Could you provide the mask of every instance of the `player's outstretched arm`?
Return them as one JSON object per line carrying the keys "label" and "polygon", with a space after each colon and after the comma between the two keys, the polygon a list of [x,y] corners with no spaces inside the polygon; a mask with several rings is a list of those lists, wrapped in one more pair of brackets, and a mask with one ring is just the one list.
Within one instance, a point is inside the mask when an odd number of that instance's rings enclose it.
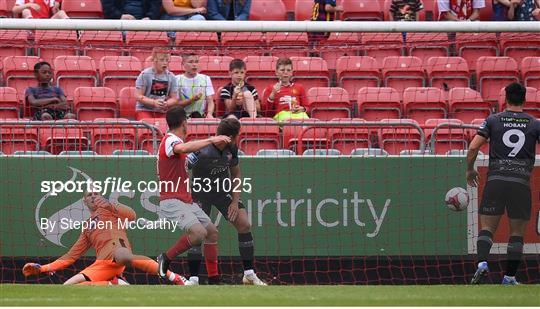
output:
{"label": "player's outstretched arm", "polygon": [[186,153],[191,153],[199,150],[211,144],[217,145],[222,143],[227,144],[231,142],[230,137],[222,135],[211,137],[210,138],[201,140],[192,141],[185,143],[180,143],[175,145],[173,150],[175,154]]}
{"label": "player's outstretched arm", "polygon": [[474,164],[480,149],[487,141],[485,137],[478,135],[476,135],[470,144],[469,149],[467,155],[467,181],[470,186],[476,187],[478,182],[478,172],[474,168]]}

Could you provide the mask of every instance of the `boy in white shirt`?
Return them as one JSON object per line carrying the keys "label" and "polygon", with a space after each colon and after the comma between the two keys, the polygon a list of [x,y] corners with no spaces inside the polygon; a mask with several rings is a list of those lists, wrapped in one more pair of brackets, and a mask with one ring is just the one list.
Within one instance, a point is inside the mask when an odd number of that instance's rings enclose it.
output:
{"label": "boy in white shirt", "polygon": [[177,76],[179,99],[180,105],[183,106],[189,118],[214,118],[213,114],[215,109],[213,96],[215,92],[211,80],[207,75],[198,73],[199,61],[198,55],[193,53],[183,55],[183,59],[184,73]]}

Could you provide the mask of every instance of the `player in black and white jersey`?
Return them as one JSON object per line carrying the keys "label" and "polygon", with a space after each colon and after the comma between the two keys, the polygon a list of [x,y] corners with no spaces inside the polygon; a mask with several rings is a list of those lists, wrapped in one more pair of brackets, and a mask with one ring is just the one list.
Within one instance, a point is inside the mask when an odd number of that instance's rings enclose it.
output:
{"label": "player in black and white jersey", "polygon": [[[238,234],[239,250],[243,262],[244,272],[243,283],[254,285],[268,285],[258,278],[254,271],[253,263],[254,253],[254,245],[251,227],[245,207],[240,200],[240,191],[251,191],[245,188],[252,186],[241,177],[238,154],[238,149],[235,142],[241,127],[240,123],[233,115],[222,120],[218,126],[217,135],[225,135],[231,137],[231,143],[221,146],[211,145],[189,155],[187,159],[187,166],[191,171],[191,191],[194,201],[198,203],[206,214],[210,215],[212,206],[216,207],[221,213],[235,228]],[[190,282],[198,284],[198,275],[201,259],[201,249],[194,247],[188,251],[188,263],[190,270]],[[216,283],[208,281],[211,284]]]}
{"label": "player in black and white jersey", "polygon": [[470,186],[476,186],[478,182],[478,174],[473,167],[481,145],[489,141],[489,166],[486,185],[484,189],[479,211],[481,228],[477,242],[478,266],[471,283],[476,284],[482,283],[488,274],[488,257],[493,243],[492,238],[498,226],[501,216],[506,212],[509,219],[510,232],[507,250],[507,259],[506,272],[502,284],[518,284],[515,277],[523,252],[523,237],[526,226],[531,216],[532,202],[531,198],[530,177],[534,166],[536,145],[540,137],[540,121],[522,111],[525,103],[526,88],[518,83],[512,83],[506,87],[506,110],[496,114],[490,115],[480,127],[477,134],[470,144],[467,159],[467,180]]}

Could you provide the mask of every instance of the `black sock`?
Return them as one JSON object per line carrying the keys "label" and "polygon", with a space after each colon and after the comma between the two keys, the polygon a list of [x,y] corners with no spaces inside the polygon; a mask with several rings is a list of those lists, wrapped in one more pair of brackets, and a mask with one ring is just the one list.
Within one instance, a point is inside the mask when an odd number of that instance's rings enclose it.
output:
{"label": "black sock", "polygon": [[238,235],[239,247],[239,251],[243,262],[243,266],[244,270],[253,269],[254,249],[254,245],[252,233],[248,232],[249,233],[239,233]]}
{"label": "black sock", "polygon": [[506,276],[515,276],[521,260],[523,252],[523,236],[510,236],[507,249],[507,257]]}
{"label": "black sock", "polygon": [[485,261],[487,262],[491,248],[493,243],[492,239],[493,235],[490,231],[485,230],[481,230],[478,237],[477,244],[477,248],[478,262],[482,262]]}
{"label": "black sock", "polygon": [[202,259],[201,247],[200,246],[196,246],[189,249],[187,254],[188,260],[188,264],[190,276],[198,276],[199,272],[200,266]]}

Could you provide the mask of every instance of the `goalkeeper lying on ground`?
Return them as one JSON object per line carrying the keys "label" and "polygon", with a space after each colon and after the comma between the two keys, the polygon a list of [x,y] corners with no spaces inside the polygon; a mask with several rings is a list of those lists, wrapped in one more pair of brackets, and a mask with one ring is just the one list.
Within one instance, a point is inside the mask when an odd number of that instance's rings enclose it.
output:
{"label": "goalkeeper lying on ground", "polygon": [[[119,203],[113,204],[98,193],[85,193],[83,200],[85,205],[89,208],[91,215],[89,221],[103,221],[103,223],[110,221],[108,229],[91,229],[83,230],[76,242],[67,253],[53,262],[45,265],[30,263],[25,264],[23,268],[23,274],[27,276],[45,273],[49,274],[67,267],[71,265],[92,247],[96,250],[96,261],[91,265],[66,281],[64,284],[101,285],[118,284],[119,278],[128,264],[149,274],[157,275],[158,263],[146,256],[138,255],[133,255],[125,230],[118,227],[118,219],[122,220],[127,219],[131,221],[136,219],[136,213],[129,207]],[[169,271],[166,276],[174,285],[190,285],[184,277]],[[107,224],[94,225],[97,226],[107,226]]]}

